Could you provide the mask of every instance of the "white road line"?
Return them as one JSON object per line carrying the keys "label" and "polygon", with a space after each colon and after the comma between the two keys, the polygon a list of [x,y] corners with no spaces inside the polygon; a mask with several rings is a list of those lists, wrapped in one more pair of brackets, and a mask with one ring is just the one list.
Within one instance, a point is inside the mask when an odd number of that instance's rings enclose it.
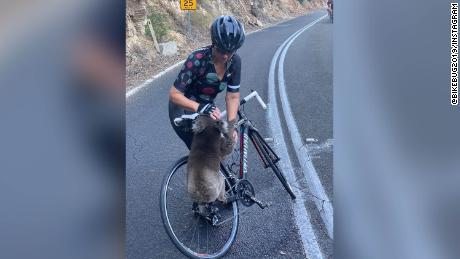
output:
{"label": "white road line", "polygon": [[[142,89],[150,85],[156,79],[162,76],[166,73],[173,69],[174,69],[181,64],[185,63],[185,59],[184,59],[169,67],[163,71],[155,75],[151,78],[144,81],[141,85],[134,87],[128,91],[127,91],[126,95],[126,99],[127,99],[139,92]],[[263,28],[250,32],[246,34],[247,36],[252,34],[272,27],[277,26],[281,23],[289,21],[298,18],[297,16],[296,18],[285,20],[280,21],[268,27]]]}
{"label": "white road line", "polygon": [[302,139],[292,112],[286,91],[286,87],[284,77],[284,62],[286,54],[290,46],[300,34],[328,15],[326,15],[313,22],[303,29],[288,41],[280,57],[278,68],[278,80],[279,92],[285,119],[286,119],[287,127],[290,133],[296,154],[307,182],[310,189],[319,199],[315,199],[315,203],[320,213],[322,219],[326,227],[329,237],[333,239],[333,210],[332,205],[327,196],[313,164],[307,151],[307,144],[303,144]]}
{"label": "white road line", "polygon": [[[291,39],[301,31],[309,26],[309,24],[292,35],[278,48],[273,57],[270,65],[268,97],[269,101],[269,111],[267,114],[267,119],[269,123],[275,143],[274,147],[281,159],[279,163],[280,169],[284,172],[287,179],[291,183],[296,182],[296,178],[293,167],[291,163],[286,144],[284,138],[278,111],[275,89],[275,71],[276,63],[281,51],[289,40]],[[319,245],[310,220],[310,216],[305,207],[305,199],[302,191],[295,188],[293,190],[297,198],[293,205],[293,207],[296,223],[299,230],[306,255],[310,258],[323,258]]]}

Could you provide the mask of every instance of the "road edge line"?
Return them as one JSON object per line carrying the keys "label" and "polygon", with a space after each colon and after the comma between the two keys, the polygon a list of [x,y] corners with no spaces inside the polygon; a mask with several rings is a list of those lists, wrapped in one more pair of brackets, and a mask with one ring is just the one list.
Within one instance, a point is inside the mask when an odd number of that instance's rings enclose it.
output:
{"label": "road edge line", "polygon": [[[274,55],[271,62],[269,76],[269,84],[268,95],[269,111],[267,114],[267,118],[272,132],[272,136],[275,141],[274,147],[281,158],[279,164],[282,171],[286,175],[288,182],[295,182],[296,178],[285,141],[281,124],[276,97],[275,88],[275,71],[276,63],[282,50],[288,41],[306,27],[306,26],[291,35],[277,50]],[[292,205],[294,212],[295,220],[297,227],[299,230],[304,250],[308,258],[323,258],[321,250],[317,241],[318,240],[311,224],[310,216],[304,204],[306,200],[303,193],[299,190],[294,188],[293,191],[296,194],[297,198]]]}
{"label": "road edge line", "polygon": [[278,82],[280,98],[285,119],[288,126],[288,130],[290,134],[292,143],[298,159],[302,168],[303,174],[310,189],[319,199],[315,199],[315,204],[327,229],[328,236],[333,240],[333,210],[330,201],[325,192],[316,170],[307,151],[307,144],[303,144],[301,136],[299,132],[298,127],[293,115],[287,95],[284,77],[284,62],[286,54],[290,46],[295,40],[299,36],[305,31],[327,16],[325,15],[313,22],[289,40],[289,41],[284,48],[279,60],[278,71]]}

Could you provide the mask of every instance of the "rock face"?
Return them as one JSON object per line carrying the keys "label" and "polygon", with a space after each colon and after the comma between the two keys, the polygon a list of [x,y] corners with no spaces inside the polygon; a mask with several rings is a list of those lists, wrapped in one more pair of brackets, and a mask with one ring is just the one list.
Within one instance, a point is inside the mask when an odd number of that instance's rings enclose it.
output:
{"label": "rock face", "polygon": [[159,44],[160,52],[163,55],[167,56],[176,55],[177,53],[177,46],[176,42],[172,41],[171,42],[161,43]]}
{"label": "rock face", "polygon": [[127,2],[127,14],[131,20],[129,21],[133,23],[133,26],[137,32],[142,32],[143,30],[143,24],[144,26],[146,20],[147,14],[146,2],[143,0],[132,0]]}
{"label": "rock face", "polygon": [[[199,47],[210,45],[209,24],[220,15],[233,15],[243,23],[247,32],[258,29],[287,18],[292,18],[315,8],[322,8],[326,0],[305,0],[302,5],[300,0],[197,0],[197,11],[180,11],[180,0],[126,0],[126,50],[127,72],[126,77],[128,86],[141,83],[141,81],[188,56],[190,52]],[[147,17],[152,16],[158,18],[151,21],[157,25],[161,22],[168,27],[168,31],[159,39],[157,34],[157,39],[161,49],[161,55],[156,50],[152,38],[147,34],[145,25]]]}
{"label": "rock face", "polygon": [[251,5],[251,15],[252,13],[255,17],[259,17],[258,18],[263,16],[265,12],[264,7],[264,1],[262,0],[252,0]]}

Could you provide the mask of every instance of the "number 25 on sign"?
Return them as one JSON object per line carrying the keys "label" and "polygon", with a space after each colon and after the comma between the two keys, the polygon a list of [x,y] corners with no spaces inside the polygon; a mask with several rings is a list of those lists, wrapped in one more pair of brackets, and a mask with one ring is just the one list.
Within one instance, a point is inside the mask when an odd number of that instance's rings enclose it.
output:
{"label": "number 25 on sign", "polygon": [[196,10],[196,0],[180,0],[180,9],[183,10]]}

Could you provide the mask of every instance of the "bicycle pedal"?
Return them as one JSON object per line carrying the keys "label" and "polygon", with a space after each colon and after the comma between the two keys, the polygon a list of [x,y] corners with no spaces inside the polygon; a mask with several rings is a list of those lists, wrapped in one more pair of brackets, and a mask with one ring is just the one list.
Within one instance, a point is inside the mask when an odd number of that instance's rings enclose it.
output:
{"label": "bicycle pedal", "polygon": [[209,222],[207,223],[211,224],[213,226],[217,226],[219,224],[220,220],[220,218],[221,218],[219,214],[211,214],[204,218]]}
{"label": "bicycle pedal", "polygon": [[220,222],[220,217],[217,215],[213,215],[212,220],[212,225],[215,226]]}

